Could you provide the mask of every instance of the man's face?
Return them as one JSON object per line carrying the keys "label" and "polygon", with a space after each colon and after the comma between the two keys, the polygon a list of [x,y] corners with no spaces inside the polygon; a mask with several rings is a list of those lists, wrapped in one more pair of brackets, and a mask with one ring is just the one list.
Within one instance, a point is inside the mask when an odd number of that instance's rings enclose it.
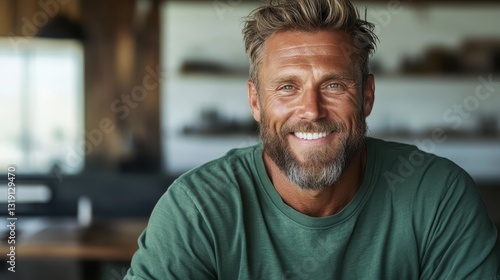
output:
{"label": "man's face", "polygon": [[249,100],[253,116],[260,123],[261,135],[265,152],[278,167],[287,175],[288,179],[301,188],[306,189],[321,189],[335,184],[349,162],[363,146],[363,140],[366,130],[365,117],[370,114],[374,97],[374,87],[373,76],[369,75],[363,87],[361,74],[356,59],[347,48],[353,44],[351,36],[341,31],[325,31],[315,32],[285,31],[273,35],[267,40],[263,50],[261,63],[259,69],[259,88],[251,82],[248,83]]}

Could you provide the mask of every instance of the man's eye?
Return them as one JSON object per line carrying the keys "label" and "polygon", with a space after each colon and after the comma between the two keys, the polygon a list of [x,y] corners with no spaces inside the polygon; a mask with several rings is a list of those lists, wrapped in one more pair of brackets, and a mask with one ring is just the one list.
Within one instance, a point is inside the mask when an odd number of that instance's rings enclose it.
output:
{"label": "man's eye", "polygon": [[285,85],[281,87],[280,90],[292,90],[295,88],[291,85]]}
{"label": "man's eye", "polygon": [[335,89],[341,89],[342,87],[342,85],[338,83],[332,83],[328,85],[328,88]]}
{"label": "man's eye", "polygon": [[328,92],[337,94],[345,92],[347,88],[346,87],[343,83],[331,82],[333,83],[330,83],[326,86],[325,90]]}

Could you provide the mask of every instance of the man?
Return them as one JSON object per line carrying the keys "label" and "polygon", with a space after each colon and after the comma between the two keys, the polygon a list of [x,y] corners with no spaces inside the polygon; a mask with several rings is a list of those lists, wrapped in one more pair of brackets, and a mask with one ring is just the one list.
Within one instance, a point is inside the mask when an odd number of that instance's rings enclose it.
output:
{"label": "man", "polygon": [[148,227],[139,239],[139,249],[134,257],[126,279],[500,279],[500,255],[496,229],[489,219],[472,180],[463,170],[448,160],[420,151],[416,147],[365,137],[366,117],[370,114],[374,101],[374,77],[368,73],[368,58],[375,47],[376,36],[372,33],[373,25],[359,18],[358,13],[347,0],[296,0],[278,2],[255,10],[247,20],[244,30],[245,45],[251,64],[248,97],[252,114],[260,125],[261,145],[231,151],[225,156],[187,173],[176,180],[154,208]]}

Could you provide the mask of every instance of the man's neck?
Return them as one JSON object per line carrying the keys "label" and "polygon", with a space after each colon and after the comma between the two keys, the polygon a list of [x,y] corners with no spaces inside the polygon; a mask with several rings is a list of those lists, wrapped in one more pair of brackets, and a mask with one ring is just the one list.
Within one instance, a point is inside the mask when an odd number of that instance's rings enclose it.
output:
{"label": "man's neck", "polygon": [[366,147],[362,147],[364,148],[355,156],[344,170],[339,180],[335,185],[318,190],[303,190],[298,187],[288,180],[286,176],[264,151],[263,157],[267,172],[274,186],[284,202],[297,211],[309,216],[318,217],[323,217],[333,215],[339,212],[347,206],[354,197],[362,183],[366,164]]}

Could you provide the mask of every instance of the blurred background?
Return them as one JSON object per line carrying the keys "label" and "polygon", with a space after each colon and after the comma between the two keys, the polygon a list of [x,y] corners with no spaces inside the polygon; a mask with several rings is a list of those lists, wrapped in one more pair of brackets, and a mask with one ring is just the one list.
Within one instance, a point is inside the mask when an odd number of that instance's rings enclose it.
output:
{"label": "blurred background", "polygon": [[[232,0],[188,1],[146,0],[0,0],[0,193],[2,249],[0,257],[0,278],[8,279],[122,279],[136,246],[136,240],[157,200],[179,174],[222,155],[230,149],[258,143],[256,124],[251,117],[246,98],[248,66],[241,35],[242,20],[259,2]],[[414,144],[427,151],[450,158],[470,173],[477,183],[492,219],[500,226],[500,28],[500,2],[452,0],[446,1],[394,1],[354,1],[355,5],[375,24],[380,43],[369,67],[376,77],[376,102],[368,122],[371,136]],[[8,255],[7,198],[8,168],[15,165],[16,203],[16,273],[8,272]]]}

